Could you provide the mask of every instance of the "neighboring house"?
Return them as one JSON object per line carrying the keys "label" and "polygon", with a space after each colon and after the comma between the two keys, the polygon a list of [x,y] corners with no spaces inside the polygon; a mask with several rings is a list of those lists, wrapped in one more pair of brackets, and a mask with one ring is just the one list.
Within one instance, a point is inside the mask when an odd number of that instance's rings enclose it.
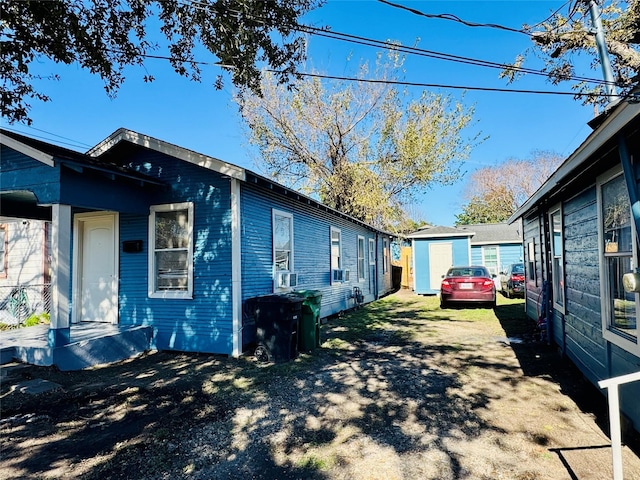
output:
{"label": "neighboring house", "polygon": [[[592,383],[616,376],[640,371],[640,337],[638,329],[640,298],[638,293],[624,291],[623,275],[637,270],[639,265],[638,244],[638,161],[640,157],[640,104],[623,99],[591,122],[594,131],[525,204],[509,220],[522,219],[524,232],[526,281],[526,311],[532,319],[548,319],[550,339],[572,360]],[[640,382],[623,385],[620,389],[621,410],[632,421],[636,430],[640,430]],[[630,207],[634,203],[635,216]]]}
{"label": "neighboring house", "polygon": [[20,219],[0,217],[0,323],[14,325],[24,321],[30,314],[48,312],[49,304],[50,264],[49,222],[41,220]]}
{"label": "neighboring house", "polygon": [[439,294],[442,277],[450,267],[456,265],[485,265],[492,274],[498,275],[503,268],[522,259],[522,243],[518,225],[503,224],[480,224],[455,227],[427,226],[407,236],[412,241],[413,261],[413,290],[419,294]]}
{"label": "neighboring house", "polygon": [[391,291],[390,235],[243,168],[122,128],[84,154],[3,130],[0,175],[2,216],[51,220],[52,275],[51,342],[54,346],[68,343],[71,325],[90,322],[95,325],[148,326],[153,330],[150,348],[241,355],[243,346],[243,305],[248,298],[295,289],[322,291],[320,318],[355,306],[354,286],[361,291],[364,302],[370,302]]}

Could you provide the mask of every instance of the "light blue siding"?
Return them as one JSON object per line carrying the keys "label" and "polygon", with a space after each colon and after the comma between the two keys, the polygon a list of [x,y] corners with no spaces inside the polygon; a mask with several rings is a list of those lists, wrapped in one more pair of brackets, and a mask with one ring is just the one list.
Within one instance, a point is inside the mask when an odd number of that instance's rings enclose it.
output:
{"label": "light blue siding", "polygon": [[230,182],[214,172],[158,154],[147,153],[131,160],[132,165],[149,174],[161,178],[171,185],[157,201],[163,203],[194,202],[194,276],[193,299],[172,299],[148,298],[148,215],[134,215],[120,214],[120,240],[143,240],[144,251],[139,253],[120,253],[120,323],[135,325],[153,325],[155,348],[227,354],[232,354],[232,319]]}
{"label": "light blue siding", "polygon": [[415,267],[414,271],[415,291],[418,294],[437,294],[440,289],[440,282],[436,285],[431,285],[431,262],[429,252],[429,245],[439,243],[448,243],[452,244],[452,251],[453,265],[467,265],[470,263],[469,246],[469,237],[458,237],[456,238],[428,239],[415,239],[413,244],[414,246],[414,259]]}

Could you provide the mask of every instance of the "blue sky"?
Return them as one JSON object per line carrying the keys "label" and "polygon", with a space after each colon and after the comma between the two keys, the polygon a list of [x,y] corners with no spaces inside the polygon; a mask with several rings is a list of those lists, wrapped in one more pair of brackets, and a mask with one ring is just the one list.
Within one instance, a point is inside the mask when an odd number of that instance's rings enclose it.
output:
{"label": "blue sky", "polygon": [[[204,67],[202,83],[195,83],[174,73],[165,61],[149,59],[144,68],[132,67],[126,70],[127,79],[114,100],[106,97],[101,80],[76,66],[55,65],[45,61],[37,63],[37,72],[43,75],[58,73],[62,79],[58,82],[43,81],[37,86],[53,99],[49,103],[32,102],[33,129],[16,123],[9,128],[84,152],[121,126],[257,171],[255,153],[249,148],[236,107],[232,100],[233,88],[227,81],[223,90],[215,90],[212,85],[220,71],[218,67]],[[594,116],[593,108],[583,106],[570,96],[476,91],[466,91],[463,103],[475,106],[475,129],[489,138],[474,149],[464,168],[467,173],[484,166],[496,165],[510,158],[530,158],[535,150],[552,151],[566,158],[591,132],[586,122]],[[316,27],[330,26],[333,31],[380,40],[395,40],[412,47],[419,38],[417,46],[422,49],[502,63],[511,61],[532,46],[528,36],[492,28],[472,28],[458,22],[427,18],[371,0],[332,0],[306,16],[302,22]],[[498,24],[514,28],[539,22],[564,5],[565,1],[479,1],[405,1],[396,1],[428,14],[451,14],[469,22]],[[405,64],[407,82],[490,88],[511,88],[563,92],[570,91],[569,84],[553,86],[543,77],[528,76],[509,86],[498,75],[498,70],[410,55]],[[330,75],[342,76],[354,73],[346,59],[351,54],[353,64],[363,60],[373,61],[378,49],[310,35],[307,62],[300,70],[316,69]],[[452,225],[463,204],[464,178],[454,186],[434,187],[421,197],[412,212],[437,225]],[[575,74],[600,79],[600,71],[588,69],[590,58],[582,58]],[[460,99],[463,91],[447,88],[430,88],[430,90]],[[543,64],[532,56],[525,67],[539,69]],[[212,55],[204,50],[198,59],[214,62]],[[155,82],[145,84],[141,78],[147,74],[155,76]],[[422,88],[412,88],[411,92],[418,96]]]}

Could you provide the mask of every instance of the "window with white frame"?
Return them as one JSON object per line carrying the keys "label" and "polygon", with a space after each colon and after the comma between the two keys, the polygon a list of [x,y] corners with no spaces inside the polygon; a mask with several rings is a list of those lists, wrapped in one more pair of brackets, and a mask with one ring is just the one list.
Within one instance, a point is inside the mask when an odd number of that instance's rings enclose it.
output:
{"label": "window with white frame", "polygon": [[149,297],[178,298],[192,298],[193,284],[193,202],[159,205],[150,207],[149,229]]}
{"label": "window with white frame", "polygon": [[388,240],[387,238],[383,238],[383,273],[387,273],[389,269],[389,245]]}
{"label": "window with white frame", "polygon": [[536,269],[535,258],[535,242],[533,239],[528,242],[527,247],[528,275],[528,279],[533,282],[537,285]]}
{"label": "window with white frame", "polygon": [[624,291],[622,278],[625,273],[632,272],[637,265],[637,249],[626,182],[619,169],[599,177],[598,184],[599,228],[601,259],[600,279],[601,285],[603,332],[605,338],[625,349],[638,353],[637,313],[639,309],[639,294]]}
{"label": "window with white frame", "polygon": [[554,308],[563,313],[565,312],[565,286],[564,267],[563,246],[564,238],[563,233],[562,210],[559,205],[550,210],[549,215],[549,227],[551,234],[551,248],[552,264],[551,268],[552,282],[552,291]]}
{"label": "window with white frame", "polygon": [[482,249],[483,265],[488,269],[491,274],[498,274],[499,267],[499,263],[498,246],[483,246]]}
{"label": "window with white frame", "polygon": [[292,214],[274,209],[272,213],[273,262],[274,268],[274,289],[286,288],[290,285],[287,280],[289,274],[293,273],[293,218]]}
{"label": "window with white frame", "polygon": [[358,254],[357,266],[358,280],[365,280],[365,238],[362,236],[357,236],[357,256]]}
{"label": "window with white frame", "polygon": [[375,265],[376,261],[375,255],[376,253],[375,244],[375,240],[373,239],[368,239],[369,253],[369,265]]}
{"label": "window with white frame", "polygon": [[330,265],[331,273],[331,283],[340,281],[339,279],[343,276],[341,271],[342,267],[342,260],[341,237],[341,230],[337,228],[331,227],[330,231],[331,253]]}
{"label": "window with white frame", "polygon": [[7,260],[8,242],[7,225],[3,223],[0,227],[0,278],[6,278],[7,274],[7,266],[8,262]]}

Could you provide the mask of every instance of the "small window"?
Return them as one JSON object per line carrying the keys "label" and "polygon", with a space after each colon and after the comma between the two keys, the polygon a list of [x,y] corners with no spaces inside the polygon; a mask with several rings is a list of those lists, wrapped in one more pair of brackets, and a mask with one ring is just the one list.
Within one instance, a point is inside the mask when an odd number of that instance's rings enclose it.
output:
{"label": "small window", "polygon": [[383,273],[386,274],[389,270],[389,245],[388,240],[387,238],[383,238]]}
{"label": "small window", "polygon": [[529,281],[533,282],[537,285],[536,271],[535,264],[535,243],[532,239],[527,245],[528,274]]}
{"label": "small window", "polygon": [[554,308],[564,313],[565,311],[565,284],[564,271],[563,248],[563,234],[562,211],[559,206],[549,212],[549,228],[551,232],[552,273],[552,291]]}
{"label": "small window", "polygon": [[330,261],[331,277],[331,282],[339,283],[344,281],[342,270],[342,263],[341,234],[341,230],[331,227],[330,232],[330,239],[331,257]]}
{"label": "small window", "polygon": [[193,203],[181,203],[153,206],[150,210],[149,233],[149,296],[167,298],[192,298],[193,282]]}
{"label": "small window", "polygon": [[369,248],[369,265],[375,265],[376,261],[375,254],[375,241],[374,239],[370,239],[368,240]]}
{"label": "small window", "polygon": [[630,204],[625,180],[622,174],[610,174],[599,178],[598,194],[600,249],[602,257],[600,275],[602,304],[603,333],[606,339],[629,351],[640,353],[638,342],[637,318],[639,294],[625,291],[622,278],[625,273],[632,272],[637,266],[637,251]]}
{"label": "small window", "polygon": [[0,278],[7,278],[8,253],[8,233],[6,224],[2,224],[0,227]]}
{"label": "small window", "polygon": [[274,277],[274,289],[278,289],[288,287],[289,283],[282,281],[288,277],[288,274],[293,273],[293,217],[290,213],[274,210],[272,212],[272,228]]}
{"label": "small window", "polygon": [[358,236],[357,241],[357,251],[358,259],[357,263],[358,277],[359,280],[365,280],[365,238],[361,236]]}

